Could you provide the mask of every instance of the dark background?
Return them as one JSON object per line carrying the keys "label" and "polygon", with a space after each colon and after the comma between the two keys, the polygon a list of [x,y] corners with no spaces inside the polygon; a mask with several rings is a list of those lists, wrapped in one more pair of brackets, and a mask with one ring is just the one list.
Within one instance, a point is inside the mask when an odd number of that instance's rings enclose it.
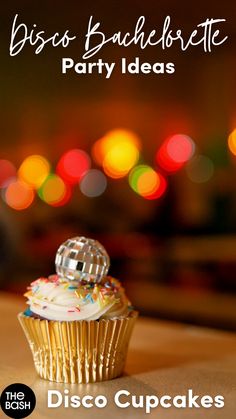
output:
{"label": "dark background", "polygon": [[[47,275],[54,271],[54,255],[59,244],[66,238],[82,234],[98,238],[107,247],[112,259],[111,274],[123,280],[133,303],[144,314],[225,328],[235,328],[236,209],[235,158],[228,149],[227,138],[236,125],[235,102],[235,17],[236,7],[232,1],[217,2],[203,1],[194,2],[156,1],[113,1],[83,2],[69,0],[65,2],[25,1],[1,4],[1,66],[0,129],[1,141],[0,158],[11,160],[18,168],[23,159],[30,154],[43,154],[55,166],[62,153],[71,148],[81,148],[90,153],[94,142],[111,129],[122,127],[136,132],[142,140],[142,160],[153,166],[156,151],[167,136],[182,132],[193,138],[197,147],[197,153],[205,155],[214,163],[214,174],[208,182],[200,184],[192,183],[184,169],[169,177],[169,189],[160,200],[148,201],[137,195],[131,190],[126,179],[118,180],[108,179],[108,188],[102,196],[91,199],[84,197],[78,188],[69,204],[59,208],[51,207],[37,199],[31,207],[23,211],[12,210],[2,199],[0,204],[1,228],[1,288],[21,294],[27,283],[41,275]],[[192,32],[196,25],[210,18],[226,18],[226,23],[221,25],[223,35],[229,35],[229,40],[209,54],[203,52],[201,47],[191,48],[182,53],[178,47],[163,51],[158,47],[148,47],[141,51],[137,45],[127,48],[108,45],[89,62],[101,58],[105,61],[116,62],[116,69],[108,81],[104,75],[78,75],[72,71],[66,75],[61,75],[61,57],[70,57],[80,62],[90,14],[101,23],[103,31],[108,35],[118,31],[132,31],[140,14],[146,16],[146,33],[155,28],[161,28],[165,15],[170,15],[173,28],[181,28],[186,36]],[[48,36],[68,29],[79,37],[66,49],[46,46],[41,54],[35,55],[32,47],[26,46],[17,57],[9,57],[9,49],[11,26],[16,12],[20,21],[46,31]],[[121,75],[118,62],[122,56],[132,61],[138,55],[142,62],[174,62],[176,70],[173,75]]]}

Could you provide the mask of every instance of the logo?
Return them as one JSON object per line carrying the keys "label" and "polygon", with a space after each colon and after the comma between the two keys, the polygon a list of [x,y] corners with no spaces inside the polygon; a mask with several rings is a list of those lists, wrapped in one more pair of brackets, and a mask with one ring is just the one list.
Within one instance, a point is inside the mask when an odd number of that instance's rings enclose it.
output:
{"label": "logo", "polygon": [[28,417],[32,413],[35,408],[36,404],[36,398],[34,393],[31,388],[24,384],[19,383],[15,383],[10,385],[4,389],[1,395],[0,403],[2,410],[8,417],[16,419],[22,419]]}

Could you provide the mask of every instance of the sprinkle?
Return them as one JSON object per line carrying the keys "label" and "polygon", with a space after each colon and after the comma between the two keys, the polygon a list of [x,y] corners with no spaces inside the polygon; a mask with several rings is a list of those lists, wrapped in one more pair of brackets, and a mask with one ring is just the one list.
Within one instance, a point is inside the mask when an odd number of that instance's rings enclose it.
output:
{"label": "sprinkle", "polygon": [[34,281],[30,284],[31,286],[32,287],[38,284],[38,283],[40,279],[38,279]]}
{"label": "sprinkle", "polygon": [[47,278],[41,277],[39,278],[35,281],[32,283],[32,284],[40,282],[44,282],[47,283],[51,281]]}
{"label": "sprinkle", "polygon": [[85,292],[82,290],[76,290],[75,292],[76,296],[80,299],[83,299],[85,296]]}
{"label": "sprinkle", "polygon": [[89,300],[91,303],[94,303],[94,301],[91,294],[90,293],[86,295],[83,300],[85,302]]}
{"label": "sprinkle", "polygon": [[35,293],[39,290],[39,289],[40,288],[38,284],[36,287],[35,285],[32,289],[32,292]]}
{"label": "sprinkle", "polygon": [[50,275],[48,279],[52,282],[57,282],[59,278],[58,275],[54,274],[52,275]]}
{"label": "sprinkle", "polygon": [[104,292],[103,294],[102,290],[100,290],[100,294],[99,295],[101,300],[104,300]]}
{"label": "sprinkle", "polygon": [[71,285],[70,286],[69,284],[68,289],[73,290],[77,289],[77,286]]}
{"label": "sprinkle", "polygon": [[79,312],[81,311],[79,305],[77,305],[76,307],[75,305],[75,310]]}
{"label": "sprinkle", "polygon": [[48,307],[46,306],[41,307],[44,309],[45,309]]}
{"label": "sprinkle", "polygon": [[108,299],[114,295],[113,292],[109,291],[105,289],[101,289],[100,291],[100,295],[101,295],[103,299]]}
{"label": "sprinkle", "polygon": [[104,304],[101,300],[102,299],[98,299],[98,302],[99,308],[103,308]]}
{"label": "sprinkle", "polygon": [[97,299],[99,296],[99,288],[97,284],[95,284],[93,291],[93,295],[92,293],[94,300],[98,300]]}
{"label": "sprinkle", "polygon": [[73,310],[69,309],[68,312],[70,313],[71,312],[75,312],[75,310],[71,309]]}

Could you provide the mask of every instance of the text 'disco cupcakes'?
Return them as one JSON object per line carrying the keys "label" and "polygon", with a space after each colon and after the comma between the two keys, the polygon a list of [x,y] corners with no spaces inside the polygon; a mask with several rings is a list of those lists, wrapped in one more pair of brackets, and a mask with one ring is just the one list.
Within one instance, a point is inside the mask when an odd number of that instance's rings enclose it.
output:
{"label": "text 'disco cupcakes'", "polygon": [[55,261],[57,274],[44,278],[40,278],[31,283],[26,293],[28,309],[18,316],[32,351],[35,368],[41,377],[53,381],[68,383],[86,383],[111,379],[121,375],[124,367],[129,341],[137,315],[126,296],[123,288],[118,280],[107,275],[110,262],[108,254],[102,245],[97,241],[83,237],[76,237],[68,240],[59,247]]}

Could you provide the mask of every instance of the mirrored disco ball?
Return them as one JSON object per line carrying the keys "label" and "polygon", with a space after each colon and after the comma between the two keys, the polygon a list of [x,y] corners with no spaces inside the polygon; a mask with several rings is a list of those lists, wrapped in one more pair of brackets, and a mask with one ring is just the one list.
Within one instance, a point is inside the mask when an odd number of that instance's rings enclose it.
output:
{"label": "mirrored disco ball", "polygon": [[74,237],[76,238],[69,239],[60,246],[56,254],[55,262],[57,275],[62,278],[62,277],[68,280],[75,280],[73,279],[85,280],[89,282],[99,282],[108,272],[110,264],[110,259],[105,249],[98,241],[83,237]]}

